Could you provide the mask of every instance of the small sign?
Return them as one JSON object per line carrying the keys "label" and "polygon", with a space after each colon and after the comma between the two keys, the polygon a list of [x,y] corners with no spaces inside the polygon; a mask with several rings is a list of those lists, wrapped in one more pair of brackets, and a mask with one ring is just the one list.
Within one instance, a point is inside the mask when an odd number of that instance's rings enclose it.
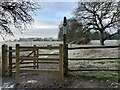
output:
{"label": "small sign", "polygon": [[63,34],[67,34],[67,26],[63,26]]}

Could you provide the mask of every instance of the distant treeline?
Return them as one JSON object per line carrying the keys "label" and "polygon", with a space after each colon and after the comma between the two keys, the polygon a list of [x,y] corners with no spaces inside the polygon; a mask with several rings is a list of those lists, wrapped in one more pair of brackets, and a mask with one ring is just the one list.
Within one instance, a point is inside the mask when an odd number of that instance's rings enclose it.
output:
{"label": "distant treeline", "polygon": [[[67,36],[67,40],[69,43],[84,44],[90,42],[90,40],[100,40],[100,37],[99,32],[91,32],[93,33],[89,32],[83,34],[82,32],[76,32],[78,33],[72,32],[70,32]],[[14,41],[20,42],[21,41],[62,41],[62,33],[61,35],[61,39],[57,40],[59,39],[51,37],[45,38],[23,38],[15,39]],[[118,38],[118,34],[117,34],[113,36],[109,38],[107,39],[109,40],[117,40]],[[109,34],[107,33],[105,33],[105,36],[109,36]]]}
{"label": "distant treeline", "polygon": [[59,40],[52,37],[47,37],[49,38],[20,38],[17,40],[18,39],[13,40],[19,42],[22,41],[57,41]]}

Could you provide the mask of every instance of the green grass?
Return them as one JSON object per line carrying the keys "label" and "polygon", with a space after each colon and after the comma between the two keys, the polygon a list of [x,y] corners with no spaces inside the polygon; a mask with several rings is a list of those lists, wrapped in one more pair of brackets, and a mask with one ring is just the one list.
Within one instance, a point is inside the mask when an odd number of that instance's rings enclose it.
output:
{"label": "green grass", "polygon": [[118,78],[117,79],[117,74],[116,72],[114,76],[112,73],[108,73],[108,74],[105,72],[97,72],[91,73],[87,72],[89,73],[83,73],[78,76],[83,77],[87,79],[92,79],[103,80],[104,81],[109,80],[113,82],[116,82]]}
{"label": "green grass", "polygon": [[[101,81],[105,81],[109,80],[111,83],[115,84],[118,80],[118,73],[114,71],[83,71],[85,72],[82,71],[80,72],[72,73],[73,77],[87,79],[92,80],[90,79],[95,79]],[[107,68],[117,69],[118,65],[119,64],[115,61],[76,61],[78,62],[74,61],[72,62],[74,63],[70,62],[69,68],[71,68],[71,69],[75,67],[80,68],[85,68],[83,69],[88,68],[99,68],[97,69],[101,68],[105,68],[109,69]]]}
{"label": "green grass", "polygon": [[65,79],[64,86],[70,86],[77,80],[82,80],[80,79],[85,80],[96,80],[100,82],[102,82],[102,84],[106,83],[107,81],[108,85],[109,85],[114,87],[118,85],[117,81],[118,83],[118,76],[116,72],[108,72],[102,71],[100,72],[81,72],[69,73],[69,76],[66,78]]}

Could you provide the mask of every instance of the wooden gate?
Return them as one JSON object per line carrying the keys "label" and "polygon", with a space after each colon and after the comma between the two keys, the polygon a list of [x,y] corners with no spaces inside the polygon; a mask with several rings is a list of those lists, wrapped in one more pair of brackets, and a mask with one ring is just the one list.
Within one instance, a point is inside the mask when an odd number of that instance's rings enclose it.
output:
{"label": "wooden gate", "polygon": [[[59,73],[59,85],[62,86],[64,79],[63,62],[63,45],[61,44],[57,46],[48,45],[46,46],[35,46],[37,45],[31,46],[21,46],[18,44],[16,44],[16,48],[14,49],[12,49],[12,47],[7,48],[7,45],[3,45],[2,48],[2,70],[3,68],[2,72],[4,77],[6,75],[6,71],[7,73],[8,71],[10,76],[13,72],[14,67],[15,69],[15,83],[18,84],[20,83],[20,73],[23,72],[29,71],[32,72],[36,71],[53,72]],[[52,69],[47,69],[41,68],[39,67],[39,63],[40,65],[43,64],[50,64],[55,65],[55,63],[58,67],[57,69],[51,68]],[[49,53],[45,54],[47,53],[39,53],[43,50],[51,50],[49,51],[54,50],[58,52]],[[15,56],[12,55],[14,54]],[[9,65],[8,63],[9,61]],[[16,60],[13,60],[14,59]]]}
{"label": "wooden gate", "polygon": [[[23,71],[48,71],[55,72],[59,72],[60,76],[60,85],[62,85],[64,79],[63,66],[63,47],[62,45],[58,46],[50,46],[52,45],[37,47],[39,46],[34,45],[34,47],[25,46],[21,46],[18,44],[16,44],[16,72],[15,76],[16,84],[19,84],[20,82],[20,72]],[[39,69],[39,63],[49,63],[56,64],[56,62],[59,66],[59,68],[57,69]],[[33,61],[34,67],[33,69],[25,68],[27,69],[23,68],[25,69],[20,68],[20,60],[26,60]],[[53,54],[55,53],[51,54],[39,54],[39,49],[55,49],[59,50],[59,54]],[[22,51],[26,51],[27,50],[32,51],[34,52],[34,56],[26,57],[28,56],[23,56],[19,53]],[[41,58],[38,56],[52,56],[52,58]],[[55,57],[54,59],[54,56],[58,56],[58,58]]]}

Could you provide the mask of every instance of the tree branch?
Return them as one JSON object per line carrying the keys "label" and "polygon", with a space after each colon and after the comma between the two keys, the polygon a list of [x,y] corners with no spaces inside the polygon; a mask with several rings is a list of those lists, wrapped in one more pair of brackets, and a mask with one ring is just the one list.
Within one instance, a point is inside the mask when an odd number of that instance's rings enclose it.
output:
{"label": "tree branch", "polygon": [[[2,25],[6,23],[1,24],[0,25],[0,29],[6,31],[3,33],[8,34],[9,34],[13,31],[10,30],[10,26],[8,26],[12,24],[16,27],[14,28],[21,29],[22,31],[23,27],[25,29],[27,24],[31,24],[32,21],[33,23],[33,18],[31,17],[30,12],[34,12],[36,9],[40,9],[40,7],[38,6],[39,5],[33,2],[28,2],[24,1],[22,2],[0,2],[0,7],[2,11],[0,11],[1,18],[0,19],[3,20],[5,20],[7,22],[6,25]],[[0,22],[1,23],[1,21]]]}
{"label": "tree branch", "polygon": [[120,34],[119,32],[114,32],[116,33],[111,34],[104,38],[104,41],[113,36],[117,34]]}

